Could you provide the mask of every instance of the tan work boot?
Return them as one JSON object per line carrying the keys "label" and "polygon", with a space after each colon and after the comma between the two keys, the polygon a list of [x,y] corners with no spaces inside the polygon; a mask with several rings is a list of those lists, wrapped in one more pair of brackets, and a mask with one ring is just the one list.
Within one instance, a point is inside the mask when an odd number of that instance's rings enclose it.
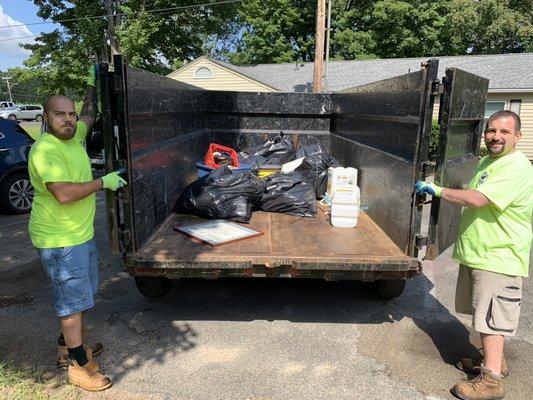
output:
{"label": "tan work boot", "polygon": [[451,389],[451,393],[460,399],[465,400],[499,400],[504,398],[505,394],[503,380],[501,376],[493,374],[492,371],[481,366],[475,369],[480,371],[479,375],[475,378],[471,380],[463,380],[459,382]]}
{"label": "tan work boot", "polygon": [[[460,358],[455,365],[458,369],[466,373],[472,374],[477,372],[476,368],[480,368],[484,361],[483,355],[476,358],[470,358],[466,357],[464,358]],[[509,367],[504,356],[502,356],[501,369],[501,375],[506,378],[509,374]]]}
{"label": "tan work boot", "polygon": [[[58,351],[56,360],[56,364],[58,368],[62,368],[66,369],[69,365],[68,360],[68,351],[67,346],[58,346]],[[102,343],[97,342],[92,345],[88,345],[84,344],[84,348],[88,354],[90,348],[91,354],[93,357],[98,355],[103,352],[104,348]]]}
{"label": "tan work boot", "polygon": [[69,382],[74,385],[78,386],[88,391],[102,391],[111,387],[113,383],[109,378],[99,372],[99,365],[93,361],[91,356],[89,363],[82,367],[74,360],[68,359],[68,368]]}

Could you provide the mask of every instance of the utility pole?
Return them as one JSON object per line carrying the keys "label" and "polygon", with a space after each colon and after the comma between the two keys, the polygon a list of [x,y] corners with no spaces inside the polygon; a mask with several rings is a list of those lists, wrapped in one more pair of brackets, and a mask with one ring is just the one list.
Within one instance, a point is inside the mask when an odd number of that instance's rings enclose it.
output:
{"label": "utility pole", "polygon": [[313,92],[316,93],[322,92],[323,88],[322,84],[323,70],[324,46],[325,18],[325,9],[326,0],[317,0],[316,34],[315,35],[315,50],[314,67],[313,88]]}
{"label": "utility pole", "polygon": [[9,97],[9,101],[12,102],[13,102],[11,90],[10,84],[9,80],[13,78],[11,77],[3,77],[2,80],[5,80],[7,84],[7,86]]}
{"label": "utility pole", "polygon": [[328,66],[329,62],[330,44],[331,26],[331,9],[333,0],[328,0],[327,22],[326,47],[326,58],[325,62],[324,83],[324,91],[328,91],[327,90]]}
{"label": "utility pole", "polygon": [[116,42],[115,23],[114,17],[115,11],[114,2],[119,2],[116,0],[107,0],[106,2],[108,26],[107,30],[110,43],[110,56],[109,62],[113,64],[113,56],[119,53],[117,41]]}

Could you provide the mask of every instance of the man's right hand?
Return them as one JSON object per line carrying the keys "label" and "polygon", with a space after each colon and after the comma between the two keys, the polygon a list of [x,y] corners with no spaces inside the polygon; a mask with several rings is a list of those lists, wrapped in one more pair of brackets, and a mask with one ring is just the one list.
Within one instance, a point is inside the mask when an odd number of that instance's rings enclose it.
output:
{"label": "man's right hand", "polygon": [[415,184],[415,190],[417,194],[422,195],[426,193],[436,197],[440,197],[442,193],[443,188],[432,183],[421,181],[417,181]]}
{"label": "man's right hand", "polygon": [[104,189],[108,189],[114,191],[118,190],[122,187],[127,185],[127,183],[124,179],[119,176],[119,172],[115,171],[107,174],[99,179],[103,180],[102,181],[102,188]]}

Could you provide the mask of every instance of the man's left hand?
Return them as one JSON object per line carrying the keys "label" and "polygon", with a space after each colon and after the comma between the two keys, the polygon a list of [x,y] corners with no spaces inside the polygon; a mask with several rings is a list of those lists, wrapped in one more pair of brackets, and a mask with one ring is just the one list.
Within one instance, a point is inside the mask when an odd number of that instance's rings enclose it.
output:
{"label": "man's left hand", "polygon": [[417,194],[422,195],[426,193],[436,197],[440,197],[442,193],[443,188],[432,183],[421,181],[417,181],[415,184],[415,190]]}

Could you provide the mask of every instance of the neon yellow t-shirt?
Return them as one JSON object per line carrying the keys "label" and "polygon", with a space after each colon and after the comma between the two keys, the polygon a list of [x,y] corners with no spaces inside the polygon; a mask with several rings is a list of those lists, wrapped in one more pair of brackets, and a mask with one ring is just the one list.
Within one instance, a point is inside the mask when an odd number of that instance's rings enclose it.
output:
{"label": "neon yellow t-shirt", "polygon": [[529,257],[532,240],[532,228],[531,221],[533,206],[533,167],[528,159],[519,150],[499,158],[494,159],[487,156],[482,158],[468,187],[479,191],[491,201],[489,205],[478,208],[468,207],[464,209],[460,220],[459,233],[453,255],[454,259],[467,266],[513,276],[528,277]]}
{"label": "neon yellow t-shirt", "polygon": [[81,244],[93,238],[94,234],[94,229],[93,225],[96,205],[94,194],[80,200],[66,204],[59,203],[45,186],[47,182],[68,182],[79,183],[93,180],[92,172],[89,158],[83,145],[87,132],[87,126],[81,120],[77,124],[75,136],[69,140],[62,140],[49,133],[45,133],[39,137],[32,147],[29,156],[28,168],[31,182],[34,188],[35,192],[29,224],[29,231],[32,242],[36,248],[50,248],[72,246]]}

